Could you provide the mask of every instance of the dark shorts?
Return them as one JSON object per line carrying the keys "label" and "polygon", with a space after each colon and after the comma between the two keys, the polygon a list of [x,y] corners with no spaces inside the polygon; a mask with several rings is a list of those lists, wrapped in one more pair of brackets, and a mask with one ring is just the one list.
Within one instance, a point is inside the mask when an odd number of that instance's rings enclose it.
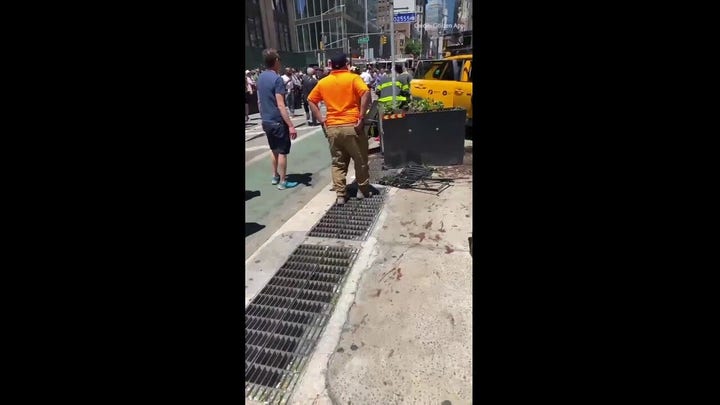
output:
{"label": "dark shorts", "polygon": [[291,142],[289,132],[289,128],[285,122],[275,123],[263,121],[261,126],[266,134],[269,146],[271,150],[277,153],[286,155],[290,153]]}

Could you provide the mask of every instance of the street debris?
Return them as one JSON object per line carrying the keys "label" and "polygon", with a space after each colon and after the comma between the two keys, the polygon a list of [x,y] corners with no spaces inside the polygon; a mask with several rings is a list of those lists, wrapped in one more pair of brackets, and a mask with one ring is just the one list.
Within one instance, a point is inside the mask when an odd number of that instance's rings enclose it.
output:
{"label": "street debris", "polygon": [[444,178],[432,177],[437,170],[429,167],[413,163],[409,163],[406,167],[402,168],[397,174],[391,174],[383,177],[378,181],[382,185],[390,186],[405,189],[410,189],[414,191],[425,192],[429,192],[438,196],[443,191],[451,186],[455,179],[451,178]]}

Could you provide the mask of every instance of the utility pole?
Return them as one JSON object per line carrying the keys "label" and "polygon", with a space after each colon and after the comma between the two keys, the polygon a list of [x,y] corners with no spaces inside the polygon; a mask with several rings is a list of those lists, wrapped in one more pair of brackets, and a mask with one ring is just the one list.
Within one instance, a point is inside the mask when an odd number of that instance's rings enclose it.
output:
{"label": "utility pole", "polygon": [[[347,55],[351,53],[350,50],[350,46],[349,39],[347,33],[347,20],[343,17],[342,22],[343,20],[343,23],[345,39],[344,53]],[[350,55],[350,58],[352,58],[352,55]]]}
{"label": "utility pole", "polygon": [[369,39],[368,34],[368,9],[367,0],[365,0],[365,36],[368,40],[365,44],[364,58],[367,60],[368,58]]}
{"label": "utility pole", "polygon": [[443,55],[443,45],[444,39],[445,27],[447,24],[447,9],[445,6],[445,2],[443,2],[441,29],[439,32],[438,39],[438,57],[442,57]]}
{"label": "utility pole", "polygon": [[[391,86],[392,92],[392,99],[393,105],[396,101],[396,88],[395,83],[396,79],[395,62],[395,46],[394,23],[394,16],[395,14],[394,1],[391,1],[390,8],[391,9],[390,18],[391,51],[390,62],[391,60],[392,77],[392,81],[393,85]],[[399,8],[396,10],[407,10],[407,6],[403,8]]]}
{"label": "utility pole", "polygon": [[395,52],[394,24],[394,1],[391,0],[390,5],[391,12],[390,15],[390,38],[391,44],[390,49],[391,73],[391,77],[392,83],[391,87],[392,91],[392,100],[393,106],[396,102],[396,88],[395,84],[396,80],[396,73],[394,67],[395,62],[394,58]]}
{"label": "utility pole", "polygon": [[419,19],[420,27],[420,42],[421,48],[420,57],[424,57],[424,23],[425,11],[422,6],[416,6],[416,19],[418,15],[419,16],[418,21]]}

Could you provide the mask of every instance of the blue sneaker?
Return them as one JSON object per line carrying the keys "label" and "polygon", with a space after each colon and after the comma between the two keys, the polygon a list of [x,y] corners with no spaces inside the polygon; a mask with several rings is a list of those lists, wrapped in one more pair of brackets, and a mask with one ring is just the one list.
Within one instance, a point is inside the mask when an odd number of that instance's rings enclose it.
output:
{"label": "blue sneaker", "polygon": [[297,186],[299,184],[296,182],[285,181],[284,183],[279,183],[277,188],[280,190],[283,190],[289,188],[293,188]]}
{"label": "blue sneaker", "polygon": [[280,180],[280,176],[278,175],[276,176],[274,176],[271,183],[272,185],[276,185],[278,184]]}

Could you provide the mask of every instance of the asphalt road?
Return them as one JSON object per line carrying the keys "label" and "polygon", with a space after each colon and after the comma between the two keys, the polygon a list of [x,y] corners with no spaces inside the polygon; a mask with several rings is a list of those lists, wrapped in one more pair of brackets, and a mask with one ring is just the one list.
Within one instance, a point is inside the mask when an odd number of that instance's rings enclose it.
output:
{"label": "asphalt road", "polygon": [[246,125],[245,136],[245,159],[246,171],[245,178],[246,198],[245,209],[246,219],[245,260],[276,231],[285,221],[291,217],[321,191],[330,192],[331,177],[330,172],[331,159],[327,142],[320,127],[314,127],[306,125],[304,110],[297,110],[295,114],[303,114],[292,118],[298,131],[298,137],[293,141],[288,159],[288,178],[292,181],[299,181],[299,185],[293,189],[277,190],[276,186],[271,185],[272,171],[266,137],[261,128],[258,114],[252,115],[250,125]]}
{"label": "asphalt road", "polygon": [[[271,184],[272,172],[266,136],[262,130],[259,114],[253,114],[250,121],[245,126],[245,161],[246,169],[245,180],[246,196],[245,211],[246,217],[245,260],[261,246],[284,222],[295,214],[320,192],[332,193],[330,168],[331,160],[328,144],[320,126],[307,126],[304,109],[297,109],[292,120],[298,132],[298,137],[293,141],[288,159],[288,180],[299,181],[299,185],[293,189],[279,190]],[[374,140],[370,140],[371,149],[379,146]],[[326,115],[325,106],[321,104],[321,114]]]}

